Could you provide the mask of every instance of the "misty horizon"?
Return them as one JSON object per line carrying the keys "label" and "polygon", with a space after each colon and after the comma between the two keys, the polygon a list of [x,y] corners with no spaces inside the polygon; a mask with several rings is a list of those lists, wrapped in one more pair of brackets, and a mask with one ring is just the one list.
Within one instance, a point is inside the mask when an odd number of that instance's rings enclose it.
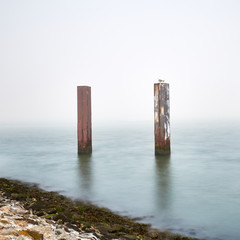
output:
{"label": "misty horizon", "polygon": [[141,1],[70,1],[32,1],[28,0],[20,1],[2,1],[0,3],[0,60],[1,64],[0,75],[0,109],[1,113],[0,124],[19,124],[72,123],[76,122],[77,100],[77,86],[87,85],[92,87],[92,108],[93,122],[136,121],[153,121],[153,85],[159,79],[163,79],[170,84],[170,114],[171,122],[186,121],[240,121],[240,111],[238,111],[240,80],[240,74],[238,65],[240,52],[239,39],[240,5],[239,1],[174,1],[168,2],[152,0],[147,2]]}

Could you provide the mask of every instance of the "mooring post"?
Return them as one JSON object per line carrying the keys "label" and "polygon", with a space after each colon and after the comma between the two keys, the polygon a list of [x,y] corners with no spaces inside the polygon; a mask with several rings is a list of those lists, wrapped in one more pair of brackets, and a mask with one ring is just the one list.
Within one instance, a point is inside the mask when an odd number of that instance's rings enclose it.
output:
{"label": "mooring post", "polygon": [[92,134],[91,113],[91,87],[87,86],[78,86],[77,89],[77,113],[78,117],[77,122],[78,144],[78,153],[80,154],[91,153],[92,151]]}
{"label": "mooring post", "polygon": [[169,84],[164,82],[163,80],[159,80],[159,83],[155,83],[154,86],[154,118],[155,146],[155,155],[161,155],[170,154],[170,111],[169,90]]}

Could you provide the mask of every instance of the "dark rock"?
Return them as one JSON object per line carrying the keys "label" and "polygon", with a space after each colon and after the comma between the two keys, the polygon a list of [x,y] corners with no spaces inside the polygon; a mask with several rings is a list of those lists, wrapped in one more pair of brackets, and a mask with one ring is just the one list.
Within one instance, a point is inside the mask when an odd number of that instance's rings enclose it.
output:
{"label": "dark rock", "polygon": [[39,223],[37,221],[30,219],[26,219],[27,222],[34,225],[38,225]]}
{"label": "dark rock", "polygon": [[53,214],[57,213],[57,210],[55,209],[51,209],[47,210],[48,215],[49,214]]}
{"label": "dark rock", "polygon": [[70,232],[70,230],[65,226],[63,227],[66,232]]}
{"label": "dark rock", "polygon": [[118,231],[114,228],[111,228],[107,230],[109,231],[107,232],[112,233],[116,233]]}
{"label": "dark rock", "polygon": [[70,223],[66,223],[65,226],[67,228],[72,229],[79,232],[80,230],[80,228],[79,227],[75,225]]}
{"label": "dark rock", "polygon": [[44,214],[44,212],[42,211],[34,211],[34,214],[38,216],[43,216]]}
{"label": "dark rock", "polygon": [[59,218],[58,213],[52,216],[52,220],[57,221]]}
{"label": "dark rock", "polygon": [[62,232],[58,230],[56,230],[55,233],[57,236],[61,235]]}
{"label": "dark rock", "polygon": [[159,235],[158,232],[150,232],[149,231],[148,236],[153,239],[157,239]]}
{"label": "dark rock", "polygon": [[16,199],[18,196],[18,194],[16,193],[12,193],[11,196],[12,198]]}
{"label": "dark rock", "polygon": [[47,219],[46,218],[46,222],[50,224],[53,224],[54,222],[54,221]]}

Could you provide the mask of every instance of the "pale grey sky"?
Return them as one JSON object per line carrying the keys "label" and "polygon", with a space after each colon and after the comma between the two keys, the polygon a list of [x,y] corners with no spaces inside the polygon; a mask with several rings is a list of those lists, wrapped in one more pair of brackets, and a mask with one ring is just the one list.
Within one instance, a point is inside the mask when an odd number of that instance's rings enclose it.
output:
{"label": "pale grey sky", "polygon": [[240,111],[238,106],[240,102],[240,67],[240,0],[77,0],[0,0],[0,123],[55,123],[76,122],[76,85],[88,85],[92,87],[92,106],[93,122],[127,120],[153,120],[153,85],[160,77],[170,83],[171,121],[187,120],[240,120]]}

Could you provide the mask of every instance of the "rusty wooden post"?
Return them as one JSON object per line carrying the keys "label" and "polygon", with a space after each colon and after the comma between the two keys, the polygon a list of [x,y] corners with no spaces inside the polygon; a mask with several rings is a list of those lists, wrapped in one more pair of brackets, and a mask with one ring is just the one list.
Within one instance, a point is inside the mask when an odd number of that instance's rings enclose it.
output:
{"label": "rusty wooden post", "polygon": [[159,80],[159,83],[155,83],[154,86],[154,117],[155,125],[154,123],[155,139],[155,155],[161,155],[170,154],[170,112],[169,91],[169,84],[164,82],[163,80]]}
{"label": "rusty wooden post", "polygon": [[91,87],[85,86],[78,86],[77,89],[77,113],[78,117],[77,122],[78,144],[78,152],[79,154],[86,153],[91,153],[92,151],[92,134],[91,113]]}

